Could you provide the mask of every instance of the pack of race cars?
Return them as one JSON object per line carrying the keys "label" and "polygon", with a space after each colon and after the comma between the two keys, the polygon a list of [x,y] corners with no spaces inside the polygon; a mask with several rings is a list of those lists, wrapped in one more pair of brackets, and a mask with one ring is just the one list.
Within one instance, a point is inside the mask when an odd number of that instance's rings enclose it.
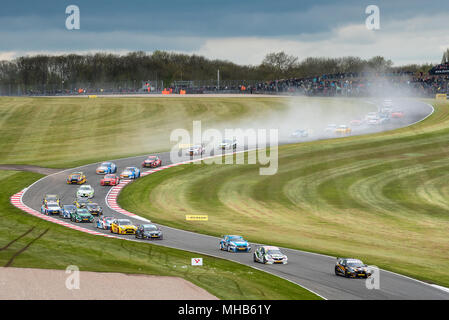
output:
{"label": "pack of race cars", "polygon": [[[69,174],[66,180],[67,184],[72,184],[79,185],[75,193],[75,198],[71,204],[61,204],[61,200],[58,195],[50,194],[45,195],[42,201],[41,209],[41,213],[48,215],[57,215],[65,219],[69,219],[74,222],[80,223],[84,222],[95,223],[95,227],[107,230],[111,230],[112,233],[123,234],[136,234],[136,231],[141,227],[147,231],[138,233],[140,238],[157,238],[162,239],[162,233],[157,237],[151,236],[147,237],[148,231],[152,228],[158,228],[154,225],[150,224],[149,225],[133,226],[128,219],[116,219],[113,217],[103,216],[103,209],[99,204],[91,201],[95,195],[95,191],[91,184],[87,184],[87,176],[83,172],[79,171]],[[136,179],[140,177],[141,173],[140,169],[136,167],[127,167],[118,175],[116,174],[118,169],[117,165],[112,162],[103,162],[96,168],[96,173],[103,176],[100,180],[100,186],[115,186],[119,184],[121,179]],[[162,161],[158,156],[150,155],[142,163],[142,167],[147,168],[155,168],[162,165]],[[95,222],[95,217],[99,218]]]}
{"label": "pack of race cars", "polygon": [[[133,235],[138,239],[152,239],[163,240],[163,231],[154,224],[150,223],[135,225],[129,219],[103,215],[103,208],[98,204],[92,201],[95,195],[95,191],[93,187],[87,184],[87,176],[82,172],[75,172],[68,175],[66,183],[80,185],[75,192],[75,198],[72,204],[61,204],[61,200],[58,195],[52,194],[45,195],[42,201],[41,213],[48,215],[57,215],[76,223],[93,223],[97,229],[108,230],[112,233],[122,235]],[[116,175],[118,167],[113,162],[103,162],[96,170],[97,174],[104,175],[100,182],[100,186],[114,186],[119,184],[121,179],[138,179],[141,174],[140,169],[136,167],[126,167],[119,176]],[[252,255],[254,262],[265,264],[288,264],[288,257],[276,246],[261,245],[256,247]],[[336,258],[335,274],[353,278],[367,277],[371,276],[366,267],[360,260]],[[225,235],[219,241],[219,250],[237,253],[250,253],[252,248],[249,242],[239,235]],[[162,165],[161,159],[156,156],[150,156],[140,164],[145,168],[154,168]],[[224,149],[235,149],[235,141],[231,140],[220,146]],[[343,130],[347,129],[341,126],[335,128]],[[189,149],[189,153],[198,146],[195,146]],[[305,136],[304,131],[297,134]],[[199,149],[198,154],[202,154],[203,150]]]}
{"label": "pack of race cars", "polygon": [[[352,134],[352,128],[354,127],[358,128],[363,127],[371,127],[383,125],[390,123],[392,121],[396,121],[400,120],[405,116],[404,111],[398,108],[394,107],[392,100],[386,98],[382,103],[378,105],[378,112],[369,112],[363,117],[349,121],[349,125],[343,124],[338,125],[334,123],[327,125],[324,129],[324,134],[327,136],[346,136]],[[297,140],[301,140],[307,138],[310,134],[308,129],[302,128],[296,130],[290,134],[290,139]]]}

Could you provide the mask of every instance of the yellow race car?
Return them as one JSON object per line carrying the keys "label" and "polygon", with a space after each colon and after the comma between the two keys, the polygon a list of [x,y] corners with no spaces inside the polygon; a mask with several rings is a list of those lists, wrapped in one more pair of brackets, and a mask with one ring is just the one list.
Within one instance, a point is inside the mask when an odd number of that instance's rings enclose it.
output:
{"label": "yellow race car", "polygon": [[116,219],[111,223],[111,227],[110,229],[111,233],[124,234],[135,234],[137,229],[137,227],[131,223],[131,221],[127,219]]}
{"label": "yellow race car", "polygon": [[75,172],[71,174],[70,174],[67,179],[67,184],[83,184],[88,181],[87,180],[85,174],[82,172]]}
{"label": "yellow race car", "polygon": [[335,130],[335,134],[339,135],[343,135],[350,134],[352,132],[351,128],[350,128],[346,125],[342,125],[338,126]]}

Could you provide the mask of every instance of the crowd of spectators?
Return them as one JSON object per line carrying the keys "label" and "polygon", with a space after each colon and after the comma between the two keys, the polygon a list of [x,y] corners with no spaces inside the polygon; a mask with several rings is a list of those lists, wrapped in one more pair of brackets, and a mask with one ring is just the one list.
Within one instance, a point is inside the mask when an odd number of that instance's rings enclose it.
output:
{"label": "crowd of spectators", "polygon": [[[223,81],[218,88],[217,82],[193,81],[188,87],[174,86],[167,87],[177,94],[182,88],[187,94],[198,93],[239,93],[262,94],[266,93],[275,94],[298,94],[312,96],[368,96],[380,93],[393,95],[397,94],[402,95],[431,97],[438,93],[449,93],[449,73],[432,73],[432,70],[449,70],[449,62],[435,67],[427,74],[415,74],[411,72],[369,73],[370,72],[328,74],[314,77],[283,79],[268,81]],[[122,94],[145,93],[157,93],[161,90],[144,90],[136,85],[129,87],[125,85],[115,85],[111,84],[96,87],[90,86],[86,88],[82,86],[75,87],[68,89],[57,85],[23,90],[19,88],[4,87],[0,89],[0,95],[69,95],[92,94]]]}
{"label": "crowd of spectators", "polygon": [[283,79],[258,83],[255,88],[247,88],[246,91],[251,90],[256,93],[262,93],[266,92],[283,94],[288,93],[292,93],[314,96],[362,96],[375,95],[379,93],[400,94],[414,96],[432,96],[438,93],[448,93],[449,75],[415,75],[409,72],[402,72],[398,73],[386,73],[382,74],[354,73],[348,74],[326,75],[310,78],[305,78]]}

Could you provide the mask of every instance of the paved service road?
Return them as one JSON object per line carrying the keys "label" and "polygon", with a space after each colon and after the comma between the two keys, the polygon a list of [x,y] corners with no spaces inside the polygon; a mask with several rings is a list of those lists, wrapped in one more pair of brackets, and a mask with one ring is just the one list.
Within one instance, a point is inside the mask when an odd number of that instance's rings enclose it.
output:
{"label": "paved service road", "polygon": [[[424,283],[399,275],[385,271],[380,271],[380,289],[366,289],[365,280],[359,279],[351,279],[335,276],[334,271],[335,258],[291,249],[282,249],[289,257],[289,265],[265,265],[254,263],[252,257],[252,253],[230,253],[218,250],[219,238],[185,231],[164,226],[160,226],[164,234],[164,240],[151,242],[151,243],[195,252],[223,258],[261,269],[289,280],[302,286],[318,294],[327,299],[449,299],[449,293]],[[43,196],[47,194],[58,194],[64,204],[70,203],[74,200],[76,185],[67,185],[65,181],[68,174],[74,171],[81,170],[87,175],[88,183],[95,187],[95,196],[94,201],[100,204],[104,209],[104,214],[125,218],[130,218],[108,208],[105,199],[110,187],[100,187],[99,181],[101,177],[94,172],[99,163],[79,167],[75,170],[71,169],[48,176],[40,180],[28,188],[23,196],[23,203],[32,208],[39,211]],[[433,111],[432,107],[420,102],[413,102],[407,101],[407,116],[399,122],[392,122],[387,125],[380,127],[361,128],[353,133],[362,134],[375,131],[387,130],[409,125],[424,118]],[[146,156],[139,156],[123,159],[114,160],[118,167],[118,174],[126,166],[139,166]],[[164,165],[171,164],[169,153],[160,153]],[[82,227],[102,232],[110,232],[96,229],[93,223],[84,223]],[[119,236],[121,237],[135,240],[134,236]],[[137,224],[143,223],[138,220],[130,219]],[[71,223],[69,219],[64,221]]]}

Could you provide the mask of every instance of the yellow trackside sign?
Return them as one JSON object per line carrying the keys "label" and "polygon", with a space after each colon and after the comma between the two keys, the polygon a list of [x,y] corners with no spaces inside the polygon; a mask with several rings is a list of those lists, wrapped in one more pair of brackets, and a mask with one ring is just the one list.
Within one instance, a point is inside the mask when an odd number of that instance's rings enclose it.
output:
{"label": "yellow trackside sign", "polygon": [[189,221],[208,221],[208,215],[186,215],[186,220]]}
{"label": "yellow trackside sign", "polygon": [[436,94],[436,97],[434,97],[438,100],[446,100],[447,98],[447,94]]}
{"label": "yellow trackside sign", "polygon": [[97,98],[97,95],[89,95],[88,98]]}

